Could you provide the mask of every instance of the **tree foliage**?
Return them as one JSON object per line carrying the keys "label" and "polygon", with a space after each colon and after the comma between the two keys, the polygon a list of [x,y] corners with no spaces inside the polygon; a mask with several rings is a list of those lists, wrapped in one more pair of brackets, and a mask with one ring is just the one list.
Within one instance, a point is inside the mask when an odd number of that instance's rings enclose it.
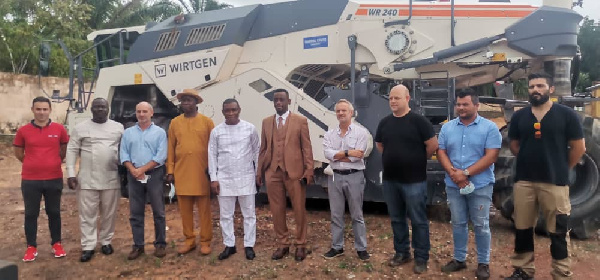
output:
{"label": "tree foliage", "polygon": [[125,27],[139,25],[143,25],[151,21],[160,21],[168,17],[181,13],[181,7],[172,1],[164,0],[155,1],[133,0],[128,1],[106,0],[83,0],[83,2],[93,7],[88,22],[90,28],[96,30],[101,29]]}
{"label": "tree foliage", "polygon": [[593,81],[600,81],[600,27],[593,19],[585,18],[581,27],[578,39],[578,44],[580,48],[582,56],[580,81],[578,88],[581,91],[590,86]]}
{"label": "tree foliage", "polygon": [[[89,42],[85,41],[84,37],[90,30],[87,24],[91,7],[78,1],[66,0],[47,0],[43,1],[33,0],[4,0],[0,7],[0,71],[18,73],[37,74],[38,68],[39,53],[38,48],[41,40],[54,39],[60,38],[64,40],[68,48],[74,52],[90,46]],[[54,49],[51,55],[51,75],[62,76],[68,73],[68,66],[65,56],[60,49]]]}
{"label": "tree foliage", "polygon": [[232,7],[232,5],[224,3],[219,2],[215,0],[176,0],[184,9],[188,13],[200,13],[206,11],[216,10],[228,8]]}

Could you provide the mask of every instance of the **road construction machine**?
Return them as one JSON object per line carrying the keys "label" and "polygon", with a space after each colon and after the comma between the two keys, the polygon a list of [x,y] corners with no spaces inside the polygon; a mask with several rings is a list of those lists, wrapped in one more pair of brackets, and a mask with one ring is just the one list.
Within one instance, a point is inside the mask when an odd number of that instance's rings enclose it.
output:
{"label": "road construction machine", "polygon": [[[85,76],[81,61],[82,54],[71,56],[71,92],[64,97],[55,91],[55,98],[71,101],[68,126],[90,117],[87,106],[91,96],[106,98],[110,104],[110,118],[126,125],[135,122],[135,105],[141,101],[150,102],[155,108],[154,123],[166,129],[171,119],[179,114],[176,93],[185,88],[198,89],[205,101],[198,106],[199,112],[212,118],[216,124],[222,122],[221,105],[226,98],[236,98],[243,109],[241,117],[260,128],[262,119],[274,113],[272,100],[274,89],[283,88],[290,92],[290,110],[308,118],[315,163],[315,183],[307,188],[308,198],[325,198],[330,178],[322,147],[323,134],[338,123],[332,106],[341,98],[351,100],[356,108],[355,120],[374,134],[379,121],[390,113],[387,96],[392,86],[403,83],[410,88],[412,110],[427,117],[438,130],[443,122],[454,117],[454,93],[458,89],[496,82],[496,97],[481,99],[501,106],[508,122],[515,106],[524,104],[513,99],[512,83],[532,72],[545,71],[554,76],[557,89],[553,99],[578,109],[591,99],[572,95],[572,62],[578,57],[577,32],[582,16],[571,10],[572,0],[544,0],[541,7],[497,1],[463,4],[452,1],[397,1],[386,3],[361,3],[345,0],[299,0],[270,4],[251,5],[193,14],[184,14],[144,26],[95,32],[88,37],[95,45],[88,50],[95,52],[97,67],[93,70],[91,86],[84,84]],[[580,237],[586,237],[600,208],[599,170],[600,154],[599,125],[597,120],[582,113],[587,152],[571,174],[571,192],[573,231]],[[494,189],[494,204],[507,219],[511,217],[514,158],[505,144],[496,165],[496,183]],[[365,201],[383,201],[381,153],[373,149],[366,158]],[[428,189],[427,200],[430,205],[446,204],[444,171],[434,158],[428,161]]]}

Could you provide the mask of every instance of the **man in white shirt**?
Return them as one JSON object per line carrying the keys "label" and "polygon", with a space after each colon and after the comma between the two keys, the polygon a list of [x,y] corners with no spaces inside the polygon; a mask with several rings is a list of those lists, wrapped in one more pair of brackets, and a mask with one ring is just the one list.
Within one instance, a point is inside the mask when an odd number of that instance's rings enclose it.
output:
{"label": "man in white shirt", "polygon": [[344,99],[340,99],[335,106],[335,110],[339,125],[329,130],[324,136],[323,145],[325,157],[330,161],[330,166],[333,170],[333,183],[328,186],[328,193],[331,215],[332,248],[322,256],[326,259],[330,259],[343,255],[344,237],[344,223],[345,201],[348,201],[355,241],[355,247],[359,259],[366,261],[370,258],[367,250],[366,230],[362,208],[365,183],[364,172],[365,166],[363,157],[370,137],[368,131],[362,127],[353,123],[352,118],[354,111],[352,104]]}
{"label": "man in white shirt", "polygon": [[[66,167],[68,175],[68,186],[72,189],[77,189],[81,236],[82,253],[80,261],[86,262],[92,259],[98,238],[102,245],[101,252],[106,255],[113,254],[113,249],[111,243],[114,234],[117,209],[120,193],[120,182],[118,172],[119,156],[118,158],[119,145],[124,129],[122,124],[108,119],[108,102],[102,98],[93,99],[91,107],[92,119],[83,122],[75,126],[71,133],[71,137],[67,147],[66,162]],[[97,219],[99,215],[99,209],[102,209],[100,218],[99,239],[97,231]],[[79,172],[74,171],[78,155],[80,157]]]}
{"label": "man in white shirt", "polygon": [[236,253],[233,218],[236,200],[239,201],[241,211],[244,218],[244,243],[246,259],[251,260],[255,258],[254,246],[256,237],[255,195],[257,191],[255,180],[260,143],[260,139],[254,125],[239,118],[241,110],[238,102],[234,99],[228,99],[223,102],[222,112],[225,117],[225,122],[218,125],[211,131],[208,150],[209,156],[209,170],[212,192],[218,195],[220,210],[220,220],[225,248],[223,252],[218,256],[219,260],[223,260]]}

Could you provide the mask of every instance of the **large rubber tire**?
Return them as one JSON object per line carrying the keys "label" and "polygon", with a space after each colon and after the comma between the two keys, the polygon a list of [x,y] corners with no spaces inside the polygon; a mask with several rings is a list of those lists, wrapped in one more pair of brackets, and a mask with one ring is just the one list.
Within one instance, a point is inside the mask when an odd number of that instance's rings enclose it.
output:
{"label": "large rubber tire", "polygon": [[584,135],[586,144],[586,152],[580,161],[569,175],[570,179],[571,216],[570,216],[572,232],[576,238],[584,239],[594,235],[594,224],[600,216],[600,120],[590,117],[586,117],[583,122]]}
{"label": "large rubber tire", "polygon": [[129,198],[129,195],[127,185],[128,181],[127,176],[127,170],[123,165],[119,165],[118,168],[121,190],[121,196],[125,198]]}
{"label": "large rubber tire", "polygon": [[589,147],[578,165],[571,171],[569,176],[571,180],[570,188],[571,212],[571,219],[576,220],[582,219],[598,215],[598,211],[600,208],[600,189],[599,185],[600,181],[599,171],[597,162],[600,162],[600,150],[596,147]]}

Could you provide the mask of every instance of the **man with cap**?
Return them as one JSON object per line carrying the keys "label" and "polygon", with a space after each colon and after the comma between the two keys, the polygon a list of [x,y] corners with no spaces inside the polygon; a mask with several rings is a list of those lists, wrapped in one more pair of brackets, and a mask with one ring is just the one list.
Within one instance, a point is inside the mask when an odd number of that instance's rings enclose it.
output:
{"label": "man with cap", "polygon": [[204,101],[195,89],[186,89],[176,95],[183,113],[172,120],[168,131],[168,143],[167,172],[166,181],[175,185],[185,238],[185,242],[178,250],[179,255],[188,253],[196,248],[196,243],[194,231],[194,217],[193,212],[194,206],[198,207],[200,234],[200,254],[207,255],[211,253],[212,227],[210,205],[210,182],[208,174],[208,144],[211,132],[214,127],[213,120],[197,112],[197,105]]}

